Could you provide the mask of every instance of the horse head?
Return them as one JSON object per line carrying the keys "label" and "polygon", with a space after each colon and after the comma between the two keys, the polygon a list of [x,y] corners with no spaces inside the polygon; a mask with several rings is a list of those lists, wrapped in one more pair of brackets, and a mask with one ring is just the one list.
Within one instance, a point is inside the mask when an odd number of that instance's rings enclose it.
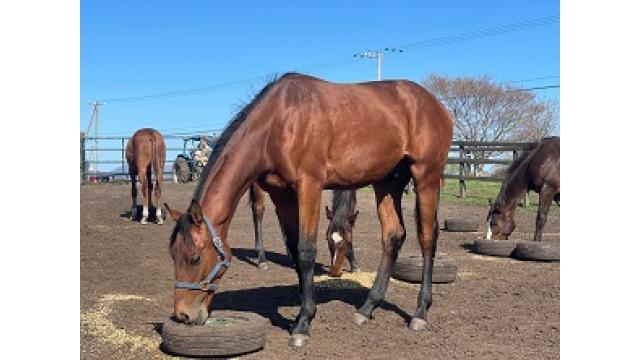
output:
{"label": "horse head", "polygon": [[352,242],[353,238],[352,239],[353,228],[359,212],[356,210],[349,213],[346,218],[336,217],[330,209],[325,205],[325,210],[329,225],[327,229],[326,237],[331,257],[331,262],[330,275],[336,277],[342,276],[342,266],[345,260],[349,246]]}
{"label": "horse head", "polygon": [[514,211],[505,206],[501,203],[490,201],[490,207],[487,216],[487,227],[486,240],[507,240],[515,228]]}
{"label": "horse head", "polygon": [[185,214],[171,208],[165,203],[166,208],[175,222],[175,226],[171,235],[170,252],[174,262],[175,287],[174,292],[174,314],[177,321],[185,323],[202,325],[209,316],[208,308],[213,298],[221,277],[226,271],[231,255],[229,250],[218,236],[214,227],[203,214],[200,204],[193,199],[191,205]]}

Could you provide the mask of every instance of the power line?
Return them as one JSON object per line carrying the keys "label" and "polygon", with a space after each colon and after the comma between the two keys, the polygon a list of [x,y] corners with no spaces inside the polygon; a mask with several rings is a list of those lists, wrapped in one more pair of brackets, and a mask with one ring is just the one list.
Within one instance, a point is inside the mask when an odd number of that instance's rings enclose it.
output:
{"label": "power line", "polygon": [[[221,133],[223,129],[202,128],[210,124],[200,124],[185,127],[158,129],[163,135],[175,135],[179,136],[184,135],[195,135],[214,132],[217,133]],[[550,85],[524,88],[518,88],[507,90],[508,91],[514,91],[518,92],[523,91],[535,91],[551,89],[560,88],[560,84],[554,84]],[[504,84],[533,81],[545,79],[560,78],[556,74],[552,76],[548,76],[532,78],[498,83],[499,84]],[[104,133],[101,135],[118,136],[128,136],[132,133],[125,131],[118,131],[120,132]],[[463,97],[447,97],[446,100],[461,98]],[[180,130],[186,130],[181,132],[174,132]],[[444,100],[439,98],[440,101]]]}
{"label": "power line", "polygon": [[[554,24],[559,22],[559,15],[555,15],[522,22],[453,35],[410,43],[403,45],[388,48],[396,48],[405,51],[409,51],[441,46],[469,41],[516,32],[530,30],[544,26]],[[151,100],[158,99],[194,95],[225,90],[234,87],[248,84],[259,81],[265,82],[265,77],[259,76],[252,78],[207,86],[201,87],[154,94],[103,99],[101,102],[116,103],[120,103]],[[325,69],[342,66],[364,60],[350,55],[339,57],[309,65],[295,68],[292,70],[303,73],[308,73]]]}

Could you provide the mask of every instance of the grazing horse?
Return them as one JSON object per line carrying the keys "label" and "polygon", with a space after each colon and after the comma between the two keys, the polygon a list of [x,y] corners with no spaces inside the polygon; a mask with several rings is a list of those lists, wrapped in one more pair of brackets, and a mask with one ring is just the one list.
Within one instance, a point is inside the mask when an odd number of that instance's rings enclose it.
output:
{"label": "grazing horse", "polygon": [[406,237],[401,208],[402,191],[410,178],[415,181],[418,238],[423,258],[422,281],[415,314],[409,325],[414,330],[426,330],[426,314],[432,303],[432,271],[438,234],[436,214],[439,184],[447,159],[452,136],[452,118],[443,105],[429,92],[414,82],[398,80],[350,84],[338,84],[299,74],[289,73],[267,84],[229,123],[218,140],[197,187],[188,210],[183,213],[166,206],[176,224],[171,237],[170,252],[174,262],[174,311],[177,321],[194,324],[203,324],[217,288],[230,262],[230,247],[226,240],[230,222],[242,195],[254,181],[271,196],[289,253],[293,258],[299,282],[301,306],[289,339],[289,346],[302,347],[308,342],[311,322],[316,312],[313,277],[317,235],[323,189],[354,189],[373,184],[381,228],[383,254],[374,283],[365,302],[354,315],[354,322],[365,324],[383,300],[399,251]]}
{"label": "grazing horse", "polygon": [[543,228],[546,222],[548,211],[554,199],[559,205],[560,197],[560,137],[551,137],[542,139],[534,148],[528,151],[510,165],[500,191],[496,199],[490,206],[487,217],[487,239],[506,240],[515,229],[514,214],[518,200],[529,190],[533,190],[539,194],[539,205],[537,214],[534,241],[541,241]]}
{"label": "grazing horse", "polygon": [[132,187],[131,195],[132,199],[131,220],[135,220],[137,216],[137,198],[136,175],[137,175],[141,185],[143,196],[143,207],[141,223],[146,225],[148,221],[149,208],[151,204],[150,194],[154,189],[152,178],[152,169],[155,174],[155,183],[156,222],[159,224],[163,223],[160,204],[161,194],[161,188],[166,152],[166,147],[162,136],[157,130],[149,128],[144,128],[135,132],[133,136],[128,142],[126,148],[126,155]]}
{"label": "grazing horse", "polygon": [[331,257],[331,262],[330,275],[336,277],[342,276],[342,268],[345,258],[349,260],[351,272],[357,272],[359,269],[354,255],[352,238],[353,228],[359,211],[355,210],[356,206],[356,190],[334,190],[332,200],[332,210],[325,206],[326,217],[329,221],[329,225],[326,233],[326,237]]}
{"label": "grazing horse", "polygon": [[[348,258],[352,272],[360,271],[353,252],[352,235],[353,227],[358,213],[355,209],[356,205],[356,199],[355,190],[333,190],[332,210],[326,207],[326,215],[330,222],[327,231],[327,241],[332,261],[330,271],[330,275],[336,277],[341,276],[342,272],[341,268],[345,258]],[[268,267],[266,259],[262,231],[262,221],[265,209],[264,201],[267,194],[254,181],[249,190],[249,204],[252,210],[255,237],[256,263],[259,269],[266,270]]]}

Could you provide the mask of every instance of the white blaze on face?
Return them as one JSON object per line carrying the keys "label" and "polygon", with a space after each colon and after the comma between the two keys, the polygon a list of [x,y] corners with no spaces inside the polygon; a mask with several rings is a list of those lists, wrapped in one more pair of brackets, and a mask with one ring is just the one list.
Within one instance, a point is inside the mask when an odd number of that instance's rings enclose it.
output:
{"label": "white blaze on face", "polygon": [[343,239],[341,235],[337,232],[333,232],[331,236],[331,238],[336,246],[337,245],[343,240]]}
{"label": "white blaze on face", "polygon": [[490,220],[488,220],[487,223],[487,229],[486,238],[487,240],[491,240],[492,236],[492,234]]}

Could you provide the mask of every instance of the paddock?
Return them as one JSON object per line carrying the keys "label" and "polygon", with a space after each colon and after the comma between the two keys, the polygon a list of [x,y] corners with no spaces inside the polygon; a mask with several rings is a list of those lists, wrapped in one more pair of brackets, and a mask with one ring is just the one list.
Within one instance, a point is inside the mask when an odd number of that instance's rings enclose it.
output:
{"label": "paddock", "polygon": [[[298,281],[286,253],[272,203],[268,200],[263,225],[264,240],[270,267],[265,272],[252,265],[255,255],[252,217],[246,196],[241,200],[230,227],[228,241],[233,250],[234,259],[213,302],[213,308],[257,312],[270,321],[266,347],[261,352],[245,355],[246,359],[397,358],[474,359],[558,359],[560,343],[560,263],[537,263],[475,255],[469,251],[474,239],[484,237],[484,233],[452,233],[441,231],[437,253],[453,259],[458,265],[458,278],[452,284],[435,284],[433,304],[428,316],[428,331],[413,332],[406,326],[416,306],[418,286],[391,280],[383,306],[375,311],[373,320],[361,327],[352,322],[353,313],[365,301],[372,277],[381,257],[380,233],[373,191],[365,189],[358,192],[358,208],[360,212],[354,231],[354,250],[363,272],[355,274],[345,272],[341,281],[326,279],[330,260],[324,235],[328,221],[322,214],[318,235],[318,253],[316,267],[316,295],[318,310],[311,327],[311,341],[304,349],[292,349],[287,345],[288,331],[299,309]],[[173,221],[169,219],[162,225],[133,223],[123,214],[130,209],[130,184],[81,185],[81,358],[170,358],[159,349],[161,324],[173,311],[173,265],[167,248]],[[483,232],[487,207],[442,202],[439,213],[441,227],[445,218],[462,218],[478,221]],[[163,201],[180,210],[186,210],[196,184],[166,184],[163,188]],[[418,251],[413,213],[415,198],[408,194],[402,203],[408,236],[400,255]],[[516,213],[517,228],[511,238],[532,240],[536,214],[519,209]],[[559,242],[560,214],[550,212],[543,241]],[[330,192],[324,192],[323,205],[330,205]]]}

